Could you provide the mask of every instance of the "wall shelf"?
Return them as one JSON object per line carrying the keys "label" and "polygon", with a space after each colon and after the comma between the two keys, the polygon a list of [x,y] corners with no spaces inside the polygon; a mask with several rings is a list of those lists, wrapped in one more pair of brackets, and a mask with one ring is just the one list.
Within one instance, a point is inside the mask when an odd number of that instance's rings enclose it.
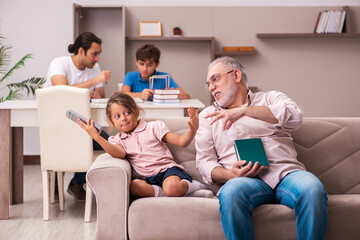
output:
{"label": "wall shelf", "polygon": [[173,37],[169,36],[171,37],[126,37],[126,40],[133,41],[213,41],[216,39],[213,37]]}
{"label": "wall shelf", "polygon": [[252,51],[217,51],[215,52],[215,56],[223,56],[227,55],[228,56],[242,56],[251,55],[255,55],[257,54],[256,50]]}
{"label": "wall shelf", "polygon": [[259,33],[255,35],[259,38],[360,38],[360,33],[329,33],[325,34],[311,33]]}
{"label": "wall shelf", "polygon": [[256,34],[257,38],[360,38],[360,33],[354,33],[351,28],[350,24],[351,20],[351,16],[350,9],[348,6],[344,6],[343,9],[346,13],[343,31],[345,32],[341,33],[260,33]]}
{"label": "wall shelf", "polygon": [[213,37],[177,37],[172,36],[168,37],[126,37],[126,40],[129,41],[172,41],[177,42],[175,41],[192,42],[209,42],[211,46],[211,60],[214,60],[215,58],[215,38]]}

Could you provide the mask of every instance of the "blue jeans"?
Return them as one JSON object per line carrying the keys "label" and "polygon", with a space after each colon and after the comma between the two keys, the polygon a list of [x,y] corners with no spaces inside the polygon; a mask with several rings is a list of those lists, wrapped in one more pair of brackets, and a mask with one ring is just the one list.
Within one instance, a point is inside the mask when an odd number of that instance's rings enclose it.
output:
{"label": "blue jeans", "polygon": [[220,210],[222,225],[227,240],[233,239],[234,240],[254,239],[254,231],[251,217],[254,208],[262,204],[269,204],[278,203],[294,209],[296,217],[297,239],[301,240],[312,239],[310,240],[324,239],[327,225],[327,194],[325,189],[321,182],[311,173],[306,171],[298,170],[287,175],[283,178],[275,189],[270,188],[265,182],[258,178],[237,177],[230,180],[224,184],[219,194]]}

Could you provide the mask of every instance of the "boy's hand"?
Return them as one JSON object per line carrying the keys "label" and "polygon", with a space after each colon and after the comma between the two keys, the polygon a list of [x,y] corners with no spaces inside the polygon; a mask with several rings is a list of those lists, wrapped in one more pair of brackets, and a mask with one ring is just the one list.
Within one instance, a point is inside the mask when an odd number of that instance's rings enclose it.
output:
{"label": "boy's hand", "polygon": [[80,126],[82,128],[93,138],[95,139],[99,134],[99,133],[94,126],[94,121],[89,118],[88,117],[87,123],[88,124],[86,124],[79,119],[81,118],[78,118],[77,122]]}
{"label": "boy's hand", "polygon": [[144,100],[149,100],[152,95],[154,92],[153,90],[149,89],[144,89],[141,93],[140,98]]}
{"label": "boy's hand", "polygon": [[192,132],[196,133],[199,127],[198,109],[195,110],[193,107],[189,107],[187,110],[188,114],[190,118],[190,120],[188,122],[189,127]]}

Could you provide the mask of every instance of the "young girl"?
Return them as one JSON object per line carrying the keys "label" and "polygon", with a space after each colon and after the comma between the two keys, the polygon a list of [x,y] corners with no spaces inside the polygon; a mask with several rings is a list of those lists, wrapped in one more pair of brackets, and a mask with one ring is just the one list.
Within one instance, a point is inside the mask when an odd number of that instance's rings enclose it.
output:
{"label": "young girl", "polygon": [[165,124],[161,121],[146,122],[139,118],[140,109],[132,98],[128,95],[119,92],[114,94],[109,100],[106,107],[106,113],[109,124],[116,127],[120,132],[106,140],[100,136],[99,132],[94,127],[94,122],[89,118],[86,125],[78,119],[78,124],[113,157],[122,159],[127,158],[132,166],[133,179],[130,186],[130,190],[133,195],[139,197],[163,196],[174,197],[189,195],[191,196],[212,197],[212,192],[206,188],[206,186],[197,181],[192,179],[183,169],[183,167],[174,161],[169,149],[167,148],[166,143],[170,143],[175,145],[184,147],[188,146],[194,137],[199,126],[198,111],[195,111],[193,107],[189,107],[188,112],[190,119],[188,122],[189,130],[186,134],[180,136],[169,131]]}

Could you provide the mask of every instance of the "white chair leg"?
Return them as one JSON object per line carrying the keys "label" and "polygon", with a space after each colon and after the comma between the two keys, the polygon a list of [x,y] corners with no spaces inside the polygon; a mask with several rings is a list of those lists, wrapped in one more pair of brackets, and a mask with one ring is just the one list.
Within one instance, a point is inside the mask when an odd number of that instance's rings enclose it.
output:
{"label": "white chair leg", "polygon": [[54,171],[50,171],[50,203],[54,204],[53,203],[55,202],[54,197],[55,193],[54,195],[55,191],[55,173]]}
{"label": "white chair leg", "polygon": [[42,175],[43,191],[43,220],[49,220],[49,172],[47,171],[42,171]]}
{"label": "white chair leg", "polygon": [[64,211],[64,172],[57,172],[58,178],[58,189],[59,199],[60,211]]}
{"label": "white chair leg", "polygon": [[90,222],[92,207],[92,202],[93,196],[91,195],[93,195],[91,190],[88,184],[86,184],[86,193],[85,208],[85,212],[84,221],[86,222]]}

